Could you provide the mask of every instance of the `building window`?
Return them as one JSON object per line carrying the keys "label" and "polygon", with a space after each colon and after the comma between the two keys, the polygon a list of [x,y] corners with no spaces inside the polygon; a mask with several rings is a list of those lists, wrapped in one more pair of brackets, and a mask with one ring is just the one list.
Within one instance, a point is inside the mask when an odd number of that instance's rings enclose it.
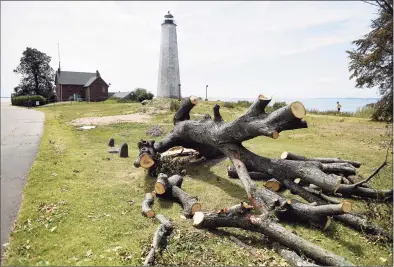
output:
{"label": "building window", "polygon": [[103,85],[102,88],[102,92],[105,93],[106,91],[105,85]]}

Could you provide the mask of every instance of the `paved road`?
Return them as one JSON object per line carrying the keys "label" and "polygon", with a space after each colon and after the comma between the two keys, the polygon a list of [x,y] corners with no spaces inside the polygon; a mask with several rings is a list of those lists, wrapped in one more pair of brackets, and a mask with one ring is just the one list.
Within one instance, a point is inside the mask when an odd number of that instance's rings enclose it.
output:
{"label": "paved road", "polygon": [[[8,101],[1,100],[1,106],[1,237],[1,244],[7,243],[15,220],[17,217],[21,202],[23,190],[26,182],[26,177],[35,158],[39,145],[43,131],[44,113],[32,109],[20,108],[11,106]],[[3,254],[3,245],[1,249],[1,254]]]}

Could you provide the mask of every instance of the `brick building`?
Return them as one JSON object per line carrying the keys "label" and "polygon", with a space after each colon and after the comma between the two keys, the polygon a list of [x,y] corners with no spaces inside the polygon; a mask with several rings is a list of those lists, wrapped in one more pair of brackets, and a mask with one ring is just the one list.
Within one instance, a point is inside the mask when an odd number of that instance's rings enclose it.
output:
{"label": "brick building", "polygon": [[58,101],[68,101],[73,96],[75,101],[77,97],[78,98],[82,98],[86,101],[103,101],[108,99],[108,89],[109,85],[105,82],[98,71],[95,73],[75,72],[67,71],[61,71],[60,67],[56,73],[55,81],[57,97]]}

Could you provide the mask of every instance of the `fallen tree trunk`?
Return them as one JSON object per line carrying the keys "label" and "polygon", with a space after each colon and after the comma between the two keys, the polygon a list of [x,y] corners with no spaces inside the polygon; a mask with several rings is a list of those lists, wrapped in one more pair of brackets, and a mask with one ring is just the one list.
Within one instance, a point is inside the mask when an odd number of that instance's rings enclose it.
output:
{"label": "fallen tree trunk", "polygon": [[[249,227],[258,227],[263,228],[267,236],[279,239],[281,243],[293,249],[297,241],[304,242],[292,237],[290,243],[280,239],[288,236],[287,232],[283,232],[279,225],[270,218],[274,214],[280,219],[290,218],[294,221],[304,221],[321,224],[326,228],[331,221],[331,217],[340,218],[350,224],[353,217],[343,213],[350,212],[351,207],[350,202],[331,204],[317,196],[308,192],[299,185],[295,184],[295,190],[304,195],[306,199],[319,199],[311,204],[306,204],[286,198],[265,188],[258,188],[251,178],[249,172],[261,173],[282,183],[300,178],[302,183],[315,185],[325,193],[330,194],[342,194],[342,196],[352,196],[374,198],[392,198],[392,190],[377,190],[363,186],[365,182],[356,184],[342,184],[343,179],[335,174],[350,176],[356,172],[357,163],[348,161],[338,161],[338,159],[302,160],[276,159],[265,158],[253,153],[242,146],[242,142],[258,136],[265,136],[276,139],[282,131],[307,128],[307,124],[303,119],[306,113],[303,105],[299,102],[294,102],[271,113],[266,113],[265,108],[270,100],[260,96],[242,116],[231,122],[224,122],[220,114],[218,104],[213,108],[214,118],[205,115],[202,120],[194,121],[189,120],[190,112],[194,104],[190,98],[181,103],[181,107],[174,118],[174,128],[164,139],[149,146],[156,153],[162,153],[175,146],[179,146],[194,149],[207,158],[212,158],[225,156],[230,159],[252,205],[255,210],[263,215],[252,215],[247,218],[252,224],[242,222]],[[329,265],[341,265],[344,261],[335,255],[324,259],[319,256],[313,256]],[[301,249],[295,251],[306,254],[305,250],[309,249],[314,250],[311,243],[301,243]],[[166,186],[164,183],[162,193],[171,190],[171,197],[176,186]],[[227,222],[229,228],[239,224],[234,222],[238,215]],[[215,216],[226,217],[227,211],[218,211]],[[357,217],[357,226],[361,223]],[[322,255],[321,250],[317,254]]]}
{"label": "fallen tree trunk", "polygon": [[155,232],[154,235],[152,243],[151,248],[144,262],[143,266],[148,266],[153,265],[155,259],[155,255],[158,251],[160,247],[160,245],[163,239],[167,237],[171,232],[173,230],[173,226],[170,221],[166,219],[163,215],[159,214],[155,218],[161,223]]}
{"label": "fallen tree trunk", "polygon": [[357,161],[346,160],[342,160],[338,158],[308,158],[303,156],[297,155],[293,153],[287,152],[283,152],[281,156],[281,159],[293,160],[304,161],[317,161],[323,163],[347,163],[352,165],[357,168],[361,167],[361,163]]}
{"label": "fallen tree trunk", "polygon": [[193,226],[200,228],[205,228],[214,229],[220,227],[235,227],[261,233],[293,250],[304,254],[319,263],[330,266],[351,266],[354,265],[342,257],[336,255],[327,250],[323,249],[304,239],[288,231],[268,217],[259,216],[248,214],[249,213],[234,215],[230,216],[226,214],[220,214],[213,212],[196,212],[193,218]]}

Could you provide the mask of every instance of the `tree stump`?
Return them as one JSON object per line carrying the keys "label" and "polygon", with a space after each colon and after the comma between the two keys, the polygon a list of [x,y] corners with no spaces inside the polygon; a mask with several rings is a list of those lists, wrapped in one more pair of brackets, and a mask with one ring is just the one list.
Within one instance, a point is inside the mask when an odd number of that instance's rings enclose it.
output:
{"label": "tree stump", "polygon": [[129,157],[128,156],[128,147],[127,143],[123,143],[120,148],[120,157],[125,158]]}

